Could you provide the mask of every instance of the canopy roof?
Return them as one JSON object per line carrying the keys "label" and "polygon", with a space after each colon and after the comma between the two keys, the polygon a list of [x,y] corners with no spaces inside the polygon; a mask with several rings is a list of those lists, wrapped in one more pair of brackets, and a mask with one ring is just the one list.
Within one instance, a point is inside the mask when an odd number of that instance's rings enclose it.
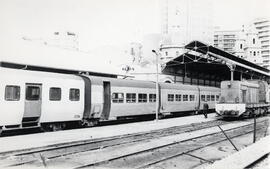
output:
{"label": "canopy roof", "polygon": [[166,63],[166,65],[163,71],[171,71],[173,68],[175,72],[180,71],[198,73],[198,74],[202,73],[216,76],[221,78],[221,80],[226,80],[230,79],[230,70],[234,70],[236,79],[240,77],[240,73],[243,78],[250,79],[250,78],[259,79],[264,79],[269,81],[270,77],[270,71],[267,69],[262,67],[243,59],[239,58],[236,56],[220,49],[199,41],[193,41],[185,46],[186,52],[175,58]]}
{"label": "canopy roof", "polygon": [[223,60],[230,63],[240,67],[249,69],[258,73],[260,73],[269,76],[269,70],[258,65],[248,61],[240,58],[234,55],[224,51],[218,48],[206,44],[199,41],[192,41],[192,42],[186,45],[185,48],[188,49],[196,51],[201,53],[204,54],[210,53],[211,54],[215,57]]}

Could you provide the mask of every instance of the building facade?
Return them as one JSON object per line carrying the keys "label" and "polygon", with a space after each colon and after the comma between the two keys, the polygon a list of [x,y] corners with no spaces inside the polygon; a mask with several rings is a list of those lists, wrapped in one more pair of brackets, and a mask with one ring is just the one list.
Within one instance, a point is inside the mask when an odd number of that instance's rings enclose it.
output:
{"label": "building facade", "polygon": [[214,33],[214,47],[220,48],[221,49],[227,52],[235,55],[242,58],[243,56],[244,58],[244,44],[245,42],[243,30],[219,30],[217,27]]}
{"label": "building facade", "polygon": [[268,69],[270,69],[270,19],[263,18],[259,18],[255,20],[254,20],[252,24],[252,26],[253,24],[258,32],[258,38],[261,44],[261,54],[263,63],[262,66]]}
{"label": "building facade", "polygon": [[263,66],[263,62],[261,52],[262,50],[261,45],[261,41],[259,41],[259,38],[258,33],[254,25],[248,25],[245,32],[245,36],[244,50],[245,54],[243,58],[246,60],[247,60],[260,66]]}
{"label": "building facade", "polygon": [[206,42],[212,45],[213,41],[213,32],[212,9],[212,2],[209,0],[200,1],[202,0],[160,0],[161,21],[161,31],[162,35],[166,35],[170,37],[173,44],[182,45],[189,43],[190,41],[197,40]]}
{"label": "building facade", "polygon": [[250,24],[246,26],[243,26],[241,30],[221,30],[217,28],[214,33],[214,46],[234,55],[238,57],[249,61],[259,65],[263,67],[262,51],[261,42],[259,38],[259,35],[257,30],[253,24]]}

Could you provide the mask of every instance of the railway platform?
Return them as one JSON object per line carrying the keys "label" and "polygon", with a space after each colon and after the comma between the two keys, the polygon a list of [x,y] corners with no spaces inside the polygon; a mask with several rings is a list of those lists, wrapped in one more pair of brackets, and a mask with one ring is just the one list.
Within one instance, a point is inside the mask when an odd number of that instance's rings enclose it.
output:
{"label": "railway platform", "polygon": [[[236,169],[249,168],[251,165],[256,163],[257,161],[258,160],[263,157],[270,153],[270,148],[269,144],[270,140],[270,136],[266,136],[266,137],[261,139],[255,143],[245,148],[244,148],[238,152],[235,153],[221,160],[215,162],[214,164],[210,165],[204,169],[216,169],[216,168],[220,169],[224,169],[231,168]],[[260,166],[263,168],[267,168],[270,166],[264,166],[266,167]],[[268,159],[268,165],[269,163],[269,157]]]}
{"label": "railway platform", "polygon": [[177,126],[185,125],[194,123],[198,123],[212,121],[216,120],[216,116],[213,112],[213,114],[209,114],[208,118],[206,118],[202,115],[191,116],[181,117],[177,118],[163,119],[156,121],[151,121],[131,123],[114,125],[110,126],[104,126],[88,128],[79,129],[67,130],[52,132],[40,133],[24,135],[15,136],[7,137],[0,137],[0,153],[13,151],[24,150],[32,148],[43,147],[57,144],[61,144],[79,141],[86,140],[103,138],[129,134],[137,133],[166,128]]}

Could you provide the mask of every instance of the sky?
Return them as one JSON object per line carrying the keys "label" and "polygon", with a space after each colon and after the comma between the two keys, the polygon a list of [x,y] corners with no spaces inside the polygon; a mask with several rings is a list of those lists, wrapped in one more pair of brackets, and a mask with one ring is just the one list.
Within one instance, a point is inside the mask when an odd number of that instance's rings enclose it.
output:
{"label": "sky", "polygon": [[[45,37],[50,35],[56,31],[71,31],[78,34],[85,47],[89,49],[97,47],[101,45],[111,45],[128,43],[128,42],[141,40],[143,35],[149,33],[157,33],[160,31],[159,20],[160,15],[159,13],[158,0],[0,0],[0,34],[3,40],[7,40],[11,37],[25,36],[34,37]],[[266,16],[270,16],[270,0],[213,0],[213,5],[214,9],[213,14],[214,25],[222,27],[226,29],[236,29],[245,23],[257,17]]]}
{"label": "sky", "polygon": [[213,0],[213,7],[214,25],[219,26],[222,28],[227,29],[240,29],[241,25],[242,25],[251,21],[256,18],[261,17],[266,17],[270,18],[270,0]]}
{"label": "sky", "polygon": [[0,29],[2,33],[17,34],[36,36],[52,34],[55,31],[69,31],[76,32],[83,41],[88,39],[92,45],[97,46],[100,44],[108,44],[121,43],[125,41],[140,37],[142,33],[155,32],[158,18],[154,17],[157,10],[157,4],[156,0],[74,0],[0,0]]}

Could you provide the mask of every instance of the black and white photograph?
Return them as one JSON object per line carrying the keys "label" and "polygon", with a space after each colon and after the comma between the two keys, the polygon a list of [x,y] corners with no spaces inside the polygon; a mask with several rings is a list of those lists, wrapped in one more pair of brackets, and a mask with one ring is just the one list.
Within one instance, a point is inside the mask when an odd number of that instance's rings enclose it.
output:
{"label": "black and white photograph", "polygon": [[270,164],[270,25],[270,0],[0,0],[0,169],[131,169],[270,169]]}

